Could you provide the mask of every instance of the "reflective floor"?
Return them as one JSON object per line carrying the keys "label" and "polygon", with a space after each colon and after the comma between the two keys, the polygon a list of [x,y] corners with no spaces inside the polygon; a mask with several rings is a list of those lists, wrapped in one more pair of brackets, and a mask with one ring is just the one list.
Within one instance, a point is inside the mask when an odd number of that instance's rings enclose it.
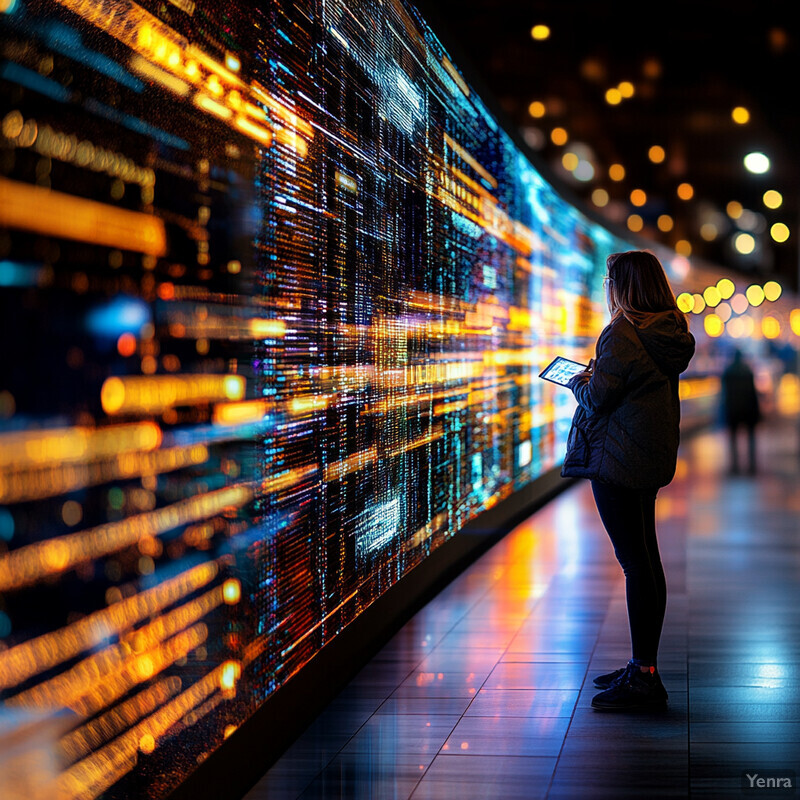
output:
{"label": "reflective floor", "polygon": [[720,432],[700,433],[683,444],[677,479],[658,495],[659,538],[670,593],[658,664],[671,701],[663,714],[609,714],[591,710],[592,676],[624,665],[630,656],[623,578],[598,517],[587,482],[579,482],[524,522],[471,566],[416,615],[299,738],[247,796],[246,800],[336,798],[375,800],[443,798],[465,800],[560,798],[742,797],[744,773],[777,776],[800,772],[800,453],[796,424],[773,424],[759,432],[759,470],[755,476],[728,476],[726,464],[727,443]]}

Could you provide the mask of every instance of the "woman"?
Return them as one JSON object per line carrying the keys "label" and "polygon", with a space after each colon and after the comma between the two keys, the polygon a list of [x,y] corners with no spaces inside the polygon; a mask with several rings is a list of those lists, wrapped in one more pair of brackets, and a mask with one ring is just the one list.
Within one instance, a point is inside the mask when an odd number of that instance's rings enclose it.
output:
{"label": "woman", "polygon": [[626,595],[633,656],[625,667],[594,679],[594,685],[606,690],[593,697],[592,707],[602,710],[666,707],[667,695],[657,671],[657,654],[666,604],[666,584],[658,549],[655,524],[655,505],[657,490],[671,481],[676,470],[680,414],[677,376],[686,369],[696,347],[685,317],[679,310],[660,261],[647,251],[633,251],[610,255],[607,260],[606,296],[612,320],[599,336],[592,368],[573,377],[568,384],[578,403],[569,435],[562,476],[589,478],[599,514],[626,577]]}

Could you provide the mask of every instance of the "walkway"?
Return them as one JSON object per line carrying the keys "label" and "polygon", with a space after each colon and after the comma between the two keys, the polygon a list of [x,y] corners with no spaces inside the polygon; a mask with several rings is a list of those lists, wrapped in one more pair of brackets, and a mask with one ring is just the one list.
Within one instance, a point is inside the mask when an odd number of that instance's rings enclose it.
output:
{"label": "walkway", "polygon": [[685,797],[741,798],[743,773],[800,772],[800,467],[796,425],[778,424],[765,429],[758,444],[762,470],[755,478],[726,476],[724,437],[718,432],[700,433],[683,445],[677,479],[658,496],[659,535],[670,594],[658,665],[671,700],[667,714],[607,714],[591,710],[592,676],[622,666],[630,655],[623,579],[595,509],[587,482],[579,482],[520,525],[427,604],[362,671],[248,794],[246,800],[406,800],[508,800]]}

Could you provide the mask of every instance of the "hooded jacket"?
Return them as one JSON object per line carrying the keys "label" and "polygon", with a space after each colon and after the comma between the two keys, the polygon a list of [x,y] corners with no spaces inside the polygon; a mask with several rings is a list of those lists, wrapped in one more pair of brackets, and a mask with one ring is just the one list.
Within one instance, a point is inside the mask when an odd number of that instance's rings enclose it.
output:
{"label": "hooded jacket", "polygon": [[695,341],[679,312],[665,311],[655,315],[646,327],[636,327],[620,315],[602,331],[597,343],[594,367],[591,375],[577,375],[569,384],[578,403],[568,438],[566,454],[561,473],[565,477],[583,477],[630,489],[656,489],[666,485],[674,478],[679,440],[680,409],[678,391],[678,377],[687,367],[695,349]]}

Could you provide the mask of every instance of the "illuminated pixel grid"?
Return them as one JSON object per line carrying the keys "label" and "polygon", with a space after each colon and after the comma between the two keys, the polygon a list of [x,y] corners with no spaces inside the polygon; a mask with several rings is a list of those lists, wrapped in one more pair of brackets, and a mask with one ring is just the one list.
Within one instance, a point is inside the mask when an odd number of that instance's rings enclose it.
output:
{"label": "illuminated pixel grid", "polygon": [[[163,797],[360,612],[469,521],[559,463],[574,405],[568,392],[536,377],[556,354],[586,363],[606,318],[602,286],[606,254],[630,246],[570,207],[538,173],[493,119],[413,8],[395,0],[362,2],[356,11],[343,2],[216,3],[209,0],[0,0],[0,313],[8,322],[0,375],[0,784],[10,798]],[[692,275],[670,269],[677,286]]]}

